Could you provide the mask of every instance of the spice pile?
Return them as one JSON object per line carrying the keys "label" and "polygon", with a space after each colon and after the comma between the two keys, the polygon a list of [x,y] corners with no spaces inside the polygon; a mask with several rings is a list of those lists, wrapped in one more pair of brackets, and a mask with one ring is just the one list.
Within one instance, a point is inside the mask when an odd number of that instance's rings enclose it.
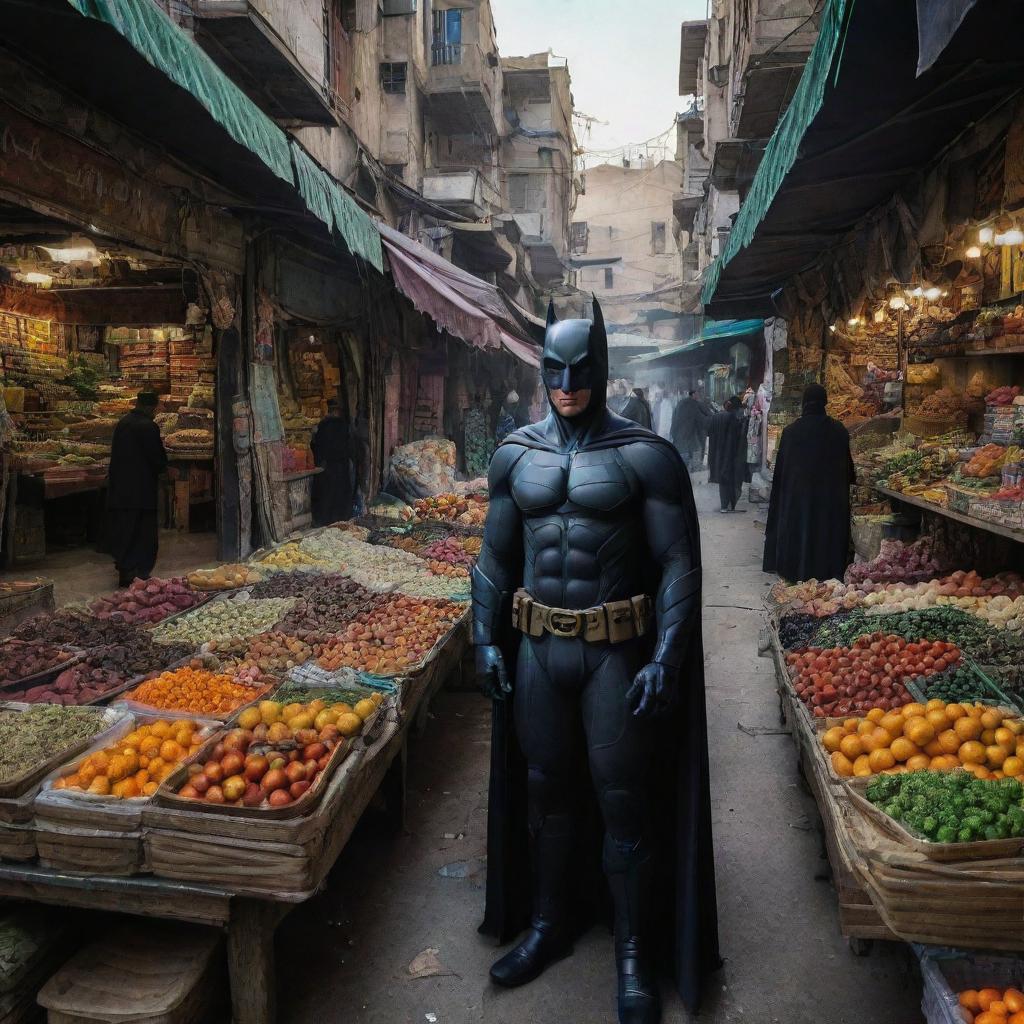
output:
{"label": "spice pile", "polygon": [[236,682],[230,675],[189,667],[182,668],[162,673],[124,694],[122,700],[158,709],[217,718],[225,717],[241,707],[257,699],[266,689]]}
{"label": "spice pile", "polygon": [[39,705],[23,710],[0,710],[0,783],[5,784],[26,775],[39,766],[63,754],[68,754],[99,733],[103,725],[103,712],[94,708],[65,707],[52,705]]}
{"label": "spice pile", "polygon": [[208,603],[172,621],[155,627],[152,633],[153,639],[161,643],[191,643],[194,648],[210,641],[257,634],[269,630],[295,606],[295,599],[289,598],[251,599],[244,593],[238,596]]}
{"label": "spice pile", "polygon": [[262,579],[262,575],[254,571],[251,567],[240,564],[224,564],[211,569],[193,571],[187,575],[187,584],[199,591],[217,591],[234,589],[257,583]]}

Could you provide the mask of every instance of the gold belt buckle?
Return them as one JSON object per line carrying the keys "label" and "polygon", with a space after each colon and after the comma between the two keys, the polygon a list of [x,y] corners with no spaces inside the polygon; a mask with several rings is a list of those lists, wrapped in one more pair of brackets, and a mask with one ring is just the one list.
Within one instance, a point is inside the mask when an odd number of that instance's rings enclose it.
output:
{"label": "gold belt buckle", "polygon": [[576,637],[582,628],[583,616],[579,613],[556,610],[551,610],[548,617],[549,627],[552,633],[558,636],[567,638]]}

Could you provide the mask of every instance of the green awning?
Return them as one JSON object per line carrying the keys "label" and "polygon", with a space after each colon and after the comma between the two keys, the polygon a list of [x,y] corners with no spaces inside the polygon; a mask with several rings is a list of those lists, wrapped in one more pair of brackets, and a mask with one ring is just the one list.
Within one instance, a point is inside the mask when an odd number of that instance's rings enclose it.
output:
{"label": "green awning", "polygon": [[734,337],[756,333],[764,328],[764,320],[760,318],[754,319],[716,321],[710,320],[706,322],[701,334],[701,341],[709,341],[721,338]]}
{"label": "green awning", "polygon": [[702,293],[702,302],[710,303],[715,293],[723,267],[731,261],[741,249],[750,244],[759,225],[765,216],[784,179],[796,160],[803,135],[821,108],[825,91],[840,44],[847,12],[853,6],[854,0],[827,0],[821,19],[820,31],[792,100],[769,141],[750,190],[741,207],[723,252],[709,269]]}
{"label": "green awning", "polygon": [[[150,0],[67,0],[80,14],[111,26],[146,60],[182,88],[188,91],[231,136],[238,143],[257,155],[274,174],[292,185],[294,181],[287,135],[227,77],[199,46]],[[101,67],[95,73],[104,74]]]}
{"label": "green awning", "polygon": [[364,212],[330,174],[316,163],[302,147],[293,140],[292,149],[299,192],[310,211],[330,229],[336,230],[352,253],[361,257],[381,272],[383,268],[382,246],[379,232],[374,221]]}

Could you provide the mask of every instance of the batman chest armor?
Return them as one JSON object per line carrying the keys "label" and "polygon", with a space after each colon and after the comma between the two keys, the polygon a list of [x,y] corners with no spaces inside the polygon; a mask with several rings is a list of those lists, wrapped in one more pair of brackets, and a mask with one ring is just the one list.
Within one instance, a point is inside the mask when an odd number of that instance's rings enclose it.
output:
{"label": "batman chest armor", "polygon": [[553,512],[578,510],[598,514],[609,514],[625,507],[639,494],[639,488],[635,474],[615,448],[601,451],[563,454],[529,450],[515,468],[511,485],[513,500],[526,516],[548,515]]}

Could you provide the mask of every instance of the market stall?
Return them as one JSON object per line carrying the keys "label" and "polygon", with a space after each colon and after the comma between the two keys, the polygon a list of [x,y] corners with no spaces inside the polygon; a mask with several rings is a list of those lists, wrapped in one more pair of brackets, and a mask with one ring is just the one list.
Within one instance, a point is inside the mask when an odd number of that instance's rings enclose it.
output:
{"label": "market stall", "polygon": [[247,563],[199,570],[179,579],[138,581],[124,591],[25,620],[0,647],[0,740],[6,756],[0,770],[0,894],[65,906],[227,927],[234,1020],[244,1024],[274,1020],[272,930],[290,907],[309,898],[321,885],[367,804],[382,787],[392,814],[402,816],[407,735],[447,676],[459,670],[469,639],[468,580],[478,547],[485,498],[441,495],[407,506],[397,500],[377,504],[369,518],[302,533],[255,553]]}

